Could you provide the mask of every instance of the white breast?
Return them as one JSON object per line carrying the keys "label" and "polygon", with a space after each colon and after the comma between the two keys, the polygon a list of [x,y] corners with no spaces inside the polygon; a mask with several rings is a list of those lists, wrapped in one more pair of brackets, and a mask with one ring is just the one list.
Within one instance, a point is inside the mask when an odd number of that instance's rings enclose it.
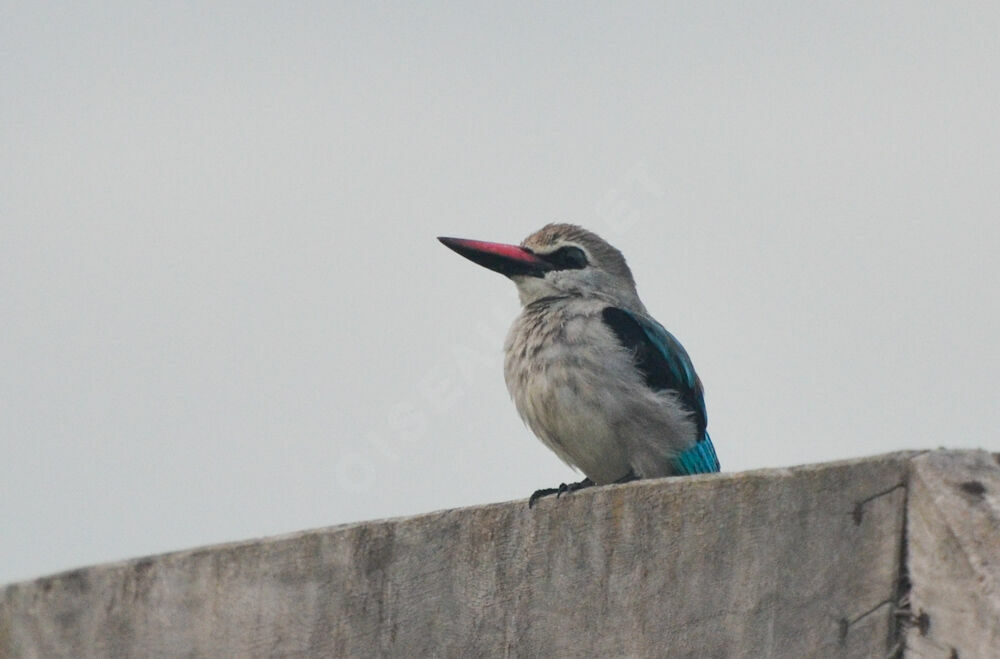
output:
{"label": "white breast", "polygon": [[620,403],[623,397],[633,396],[636,379],[630,354],[621,347],[600,318],[605,302],[577,300],[553,305],[544,310],[527,308],[511,327],[506,346],[505,377],[509,391],[521,416],[540,439],[567,463],[578,468],[597,483],[613,482],[629,473],[628,446],[620,438]]}

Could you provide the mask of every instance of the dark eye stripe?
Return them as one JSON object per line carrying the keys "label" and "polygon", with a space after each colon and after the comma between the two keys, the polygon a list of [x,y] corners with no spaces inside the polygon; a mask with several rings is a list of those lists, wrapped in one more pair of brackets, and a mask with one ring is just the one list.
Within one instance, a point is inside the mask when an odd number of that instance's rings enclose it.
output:
{"label": "dark eye stripe", "polygon": [[588,261],[585,253],[581,248],[571,245],[567,245],[556,250],[549,254],[540,256],[553,265],[557,270],[574,269],[582,269],[588,265]]}

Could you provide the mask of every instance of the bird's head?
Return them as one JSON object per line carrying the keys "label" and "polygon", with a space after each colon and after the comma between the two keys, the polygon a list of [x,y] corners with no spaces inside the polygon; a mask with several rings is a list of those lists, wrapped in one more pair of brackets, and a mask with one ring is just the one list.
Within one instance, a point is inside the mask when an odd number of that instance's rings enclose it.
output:
{"label": "bird's head", "polygon": [[519,246],[455,238],[440,237],[440,241],[454,251],[478,264],[507,276],[516,284],[522,304],[526,305],[543,298],[556,296],[599,297],[632,308],[641,309],[631,271],[621,253],[597,235],[574,224],[549,224],[526,238]]}

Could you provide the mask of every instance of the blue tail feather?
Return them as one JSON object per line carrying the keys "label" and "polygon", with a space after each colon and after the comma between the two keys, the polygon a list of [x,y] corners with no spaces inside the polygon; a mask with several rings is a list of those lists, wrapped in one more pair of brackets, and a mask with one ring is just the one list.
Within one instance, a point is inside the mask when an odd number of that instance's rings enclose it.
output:
{"label": "blue tail feather", "polygon": [[674,460],[674,465],[679,475],[689,475],[705,473],[711,473],[720,471],[720,465],[710,437],[706,432],[701,440],[693,446],[680,454]]}

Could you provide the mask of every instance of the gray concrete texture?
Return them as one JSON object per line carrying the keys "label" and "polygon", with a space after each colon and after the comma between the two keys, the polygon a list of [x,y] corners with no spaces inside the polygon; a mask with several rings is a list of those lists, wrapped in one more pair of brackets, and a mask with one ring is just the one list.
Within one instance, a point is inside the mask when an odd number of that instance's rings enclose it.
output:
{"label": "gray concrete texture", "polygon": [[583,491],[560,499],[544,499],[532,510],[521,501],[322,529],[282,537],[236,543],[87,568],[5,587],[0,594],[0,657],[211,656],[530,656],[813,657],[988,656],[999,647],[1000,539],[1000,467],[990,453],[941,451],[930,453],[898,453],[857,460],[793,468],[648,481]]}

